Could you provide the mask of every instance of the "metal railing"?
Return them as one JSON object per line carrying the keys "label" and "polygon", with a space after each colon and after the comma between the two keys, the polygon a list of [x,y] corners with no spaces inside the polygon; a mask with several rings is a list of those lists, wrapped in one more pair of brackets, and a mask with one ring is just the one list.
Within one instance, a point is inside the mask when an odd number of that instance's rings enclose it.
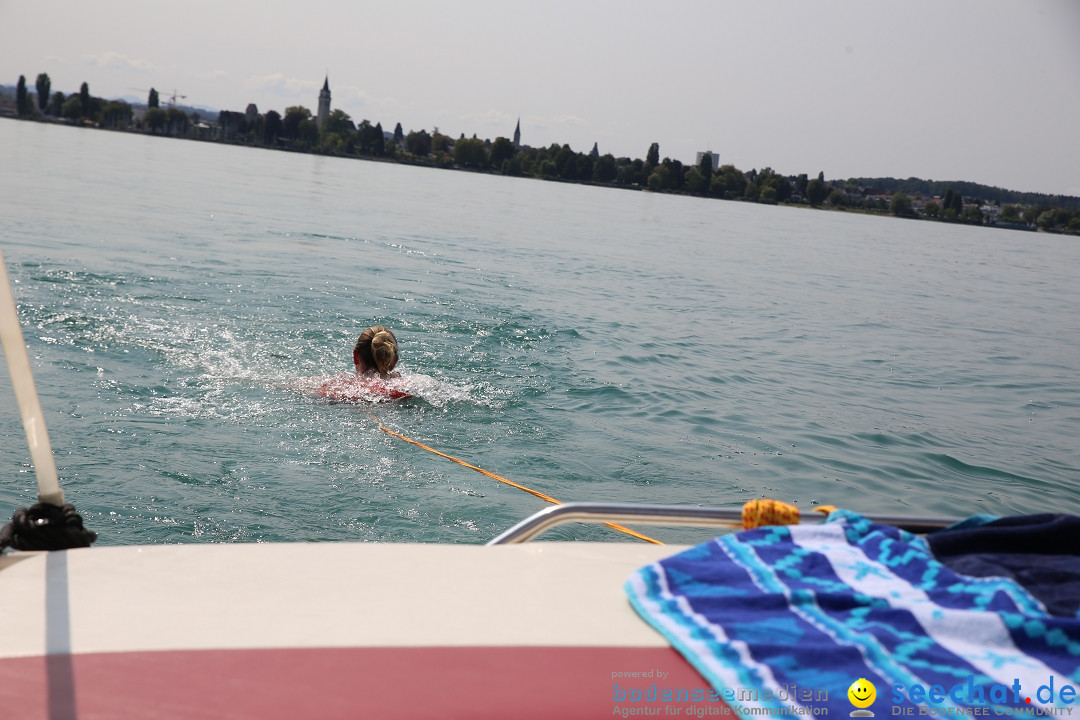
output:
{"label": "metal railing", "polygon": [[[742,507],[701,507],[666,505],[575,502],[548,507],[523,520],[491,540],[486,545],[516,544],[528,542],[554,526],[572,522],[599,523],[615,523],[742,529]],[[874,523],[891,525],[916,534],[922,534],[946,527],[956,522],[960,518],[942,517],[920,517],[889,515],[866,515]],[[815,524],[823,521],[826,516],[816,513],[804,513],[801,522]]]}

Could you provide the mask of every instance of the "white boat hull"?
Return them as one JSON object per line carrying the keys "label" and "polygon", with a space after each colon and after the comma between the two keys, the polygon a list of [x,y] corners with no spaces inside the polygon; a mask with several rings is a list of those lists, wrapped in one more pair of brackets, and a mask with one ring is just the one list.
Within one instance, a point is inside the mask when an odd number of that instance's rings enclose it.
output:
{"label": "white boat hull", "polygon": [[[91,548],[51,553],[11,553],[0,557],[0,614],[6,625],[0,638],[0,716],[23,718],[224,718],[609,717],[613,711],[612,687],[627,674],[661,670],[668,684],[699,689],[708,685],[630,606],[621,585],[633,570],[682,549],[670,546],[592,543],[538,543],[489,547],[456,545],[318,543],[314,544],[187,545]],[[622,682],[641,684],[646,676]]]}

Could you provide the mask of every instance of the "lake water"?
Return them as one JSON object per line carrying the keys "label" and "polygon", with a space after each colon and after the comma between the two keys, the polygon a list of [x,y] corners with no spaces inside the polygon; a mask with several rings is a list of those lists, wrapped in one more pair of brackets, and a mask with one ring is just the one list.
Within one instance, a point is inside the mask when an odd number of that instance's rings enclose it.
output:
{"label": "lake water", "polygon": [[[560,499],[727,505],[766,495],[802,505],[835,504],[866,512],[945,514],[1080,511],[1080,243],[1075,238],[597,188],[1,120],[0,130],[0,234],[65,491],[105,544],[310,540],[484,542],[545,503],[382,433],[372,417],[421,442]],[[375,322],[393,327],[401,345],[401,369],[418,397],[399,403],[333,404],[305,392],[318,377],[351,370],[351,347],[360,330]],[[34,501],[37,489],[6,372],[0,374],[0,516]],[[624,539],[601,527],[566,526],[546,538]],[[695,541],[692,531],[642,528],[666,541]]]}

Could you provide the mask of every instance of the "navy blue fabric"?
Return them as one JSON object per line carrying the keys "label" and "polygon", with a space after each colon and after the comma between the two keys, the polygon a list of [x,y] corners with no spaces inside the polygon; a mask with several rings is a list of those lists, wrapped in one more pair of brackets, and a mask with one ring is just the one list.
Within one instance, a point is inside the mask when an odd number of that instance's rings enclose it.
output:
{"label": "navy blue fabric", "polygon": [[973,528],[947,529],[929,534],[926,539],[936,559],[957,573],[973,577],[1006,577],[1014,579],[1043,604],[1052,616],[1080,617],[1080,517],[1061,514],[1042,514],[1001,518]]}

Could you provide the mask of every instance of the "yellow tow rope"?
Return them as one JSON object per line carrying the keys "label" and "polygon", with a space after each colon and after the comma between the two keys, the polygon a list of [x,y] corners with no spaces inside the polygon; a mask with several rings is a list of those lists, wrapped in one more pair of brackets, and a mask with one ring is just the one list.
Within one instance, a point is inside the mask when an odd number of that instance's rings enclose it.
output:
{"label": "yellow tow rope", "polygon": [[[415,440],[388,428],[380,422],[373,412],[368,409],[368,413],[378,425],[379,429],[390,435],[436,455],[444,458],[482,474],[505,484],[533,495],[547,502],[558,505],[563,503],[550,496],[517,483],[423,444]],[[646,542],[662,545],[662,542],[626,527],[615,523],[603,523],[611,528]]]}

